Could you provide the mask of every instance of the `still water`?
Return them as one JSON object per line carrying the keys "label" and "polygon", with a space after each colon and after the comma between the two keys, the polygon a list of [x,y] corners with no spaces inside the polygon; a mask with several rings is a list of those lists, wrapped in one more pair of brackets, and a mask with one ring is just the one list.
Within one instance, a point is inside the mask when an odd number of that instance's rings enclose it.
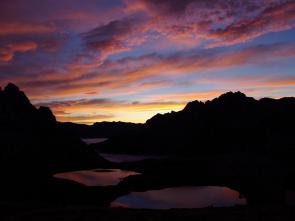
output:
{"label": "still water", "polygon": [[103,153],[99,153],[99,155],[111,162],[118,163],[129,162],[133,162],[145,160],[150,159],[160,160],[161,159],[165,159],[165,157],[149,155],[137,155],[119,154],[115,154]]}
{"label": "still water", "polygon": [[123,179],[129,176],[141,174],[133,171],[129,171],[117,169],[93,169],[95,170],[91,170],[77,171],[69,172],[54,174],[53,177],[61,179],[71,180],[77,182],[86,186],[112,186],[116,185]]}
{"label": "still water", "polygon": [[109,139],[107,138],[82,138],[81,140],[88,145],[93,144],[95,144],[103,142]]}
{"label": "still water", "polygon": [[170,188],[158,190],[154,190],[143,192],[133,192],[127,195],[118,198],[113,202],[111,203],[111,207],[141,208],[152,209],[160,209],[183,208],[195,208],[218,207],[231,207],[237,205],[247,205],[247,200],[241,195],[236,191],[226,187],[208,186],[187,186],[185,187],[180,187]]}
{"label": "still water", "polygon": [[[97,152],[99,155],[111,162],[118,163],[127,162],[131,162],[140,161],[148,159],[161,159],[165,158],[165,157],[149,155],[137,155],[119,154],[114,154]],[[88,145],[93,144],[97,144],[105,141],[109,139],[107,138],[82,138],[81,140]]]}

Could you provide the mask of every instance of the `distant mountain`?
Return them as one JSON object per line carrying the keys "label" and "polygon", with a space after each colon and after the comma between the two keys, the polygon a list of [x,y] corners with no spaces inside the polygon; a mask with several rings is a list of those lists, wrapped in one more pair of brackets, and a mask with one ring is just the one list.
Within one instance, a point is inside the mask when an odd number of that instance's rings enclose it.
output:
{"label": "distant mountain", "polygon": [[0,90],[0,167],[1,177],[0,189],[12,194],[7,190],[14,189],[13,193],[16,193],[17,186],[22,185],[22,194],[28,190],[35,187],[40,187],[40,182],[44,182],[51,177],[53,173],[65,171],[99,167],[109,163],[99,156],[91,149],[77,138],[67,134],[59,127],[54,116],[49,108],[45,107],[35,108],[23,92],[16,86],[12,84],[8,84],[5,88]]}
{"label": "distant mountain", "polygon": [[103,143],[94,146],[103,152],[140,154],[144,153],[155,154],[208,154],[212,155],[239,152],[249,152],[278,154],[290,151],[294,151],[295,143],[294,134],[295,130],[295,97],[277,99],[265,98],[256,100],[240,92],[228,92],[213,100],[205,102],[195,101],[188,103],[182,111],[156,115],[147,121],[142,127],[128,135],[114,137]]}
{"label": "distant mountain", "polygon": [[128,134],[132,133],[132,132],[136,131],[142,127],[142,124],[129,123],[125,122],[98,122],[91,125],[77,124],[69,122],[64,123],[60,122],[59,121],[59,126],[66,134],[70,134],[78,137],[85,138],[108,138],[121,135]]}

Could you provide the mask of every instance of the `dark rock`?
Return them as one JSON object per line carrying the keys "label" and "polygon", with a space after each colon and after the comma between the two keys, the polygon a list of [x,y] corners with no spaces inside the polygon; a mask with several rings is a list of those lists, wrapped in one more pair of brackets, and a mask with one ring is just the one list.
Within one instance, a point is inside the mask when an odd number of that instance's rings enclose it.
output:
{"label": "dark rock", "polygon": [[295,145],[295,140],[291,137],[294,131],[295,119],[295,98],[288,98],[274,99],[264,98],[260,100],[256,100],[240,92],[228,92],[213,100],[205,102],[195,101],[188,103],[182,111],[156,115],[150,119],[139,129],[123,136],[118,136],[96,146],[102,151],[118,153],[128,152],[132,154],[144,153],[155,154],[200,154],[211,155],[241,152],[248,151],[257,153],[272,154],[276,155],[277,153],[286,151],[290,148]]}
{"label": "dark rock", "polygon": [[55,117],[49,108],[45,107],[35,108],[23,92],[16,86],[12,84],[8,84],[3,91],[0,91],[0,171],[1,175],[0,192],[1,198],[24,198],[28,199],[36,197],[41,197],[46,190],[46,183],[50,180],[53,173],[59,172],[92,168],[98,168],[108,164],[108,162],[96,154],[95,151],[89,148],[79,139],[64,133],[58,126]]}
{"label": "dark rock", "polygon": [[20,92],[19,88],[15,85],[11,83],[10,83],[5,87],[4,91],[8,93],[16,93]]}

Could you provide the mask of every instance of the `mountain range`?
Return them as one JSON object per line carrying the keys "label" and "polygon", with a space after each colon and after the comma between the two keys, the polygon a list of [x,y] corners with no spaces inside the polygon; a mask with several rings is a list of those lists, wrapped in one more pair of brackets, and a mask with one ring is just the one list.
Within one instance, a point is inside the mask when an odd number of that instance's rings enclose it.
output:
{"label": "mountain range", "polygon": [[[239,186],[248,185],[248,190],[260,191],[256,186],[269,187],[267,192],[259,197],[267,199],[274,186],[282,188],[286,186],[294,187],[293,178],[295,174],[295,141],[294,136],[295,114],[295,98],[290,97],[278,99],[264,98],[257,100],[239,92],[228,92],[213,100],[204,102],[196,101],[190,102],[180,111],[156,115],[142,124],[137,124],[118,122],[107,122],[97,123],[91,126],[57,122],[54,115],[48,107],[35,108],[24,93],[15,84],[8,84],[0,93],[0,170],[2,178],[0,185],[0,191],[2,198],[11,199],[15,197],[27,199],[33,196],[41,197],[45,194],[50,195],[50,190],[55,189],[55,200],[59,190],[65,192],[70,186],[66,186],[61,189],[56,187],[57,182],[52,180],[52,175],[59,172],[98,168],[111,168],[115,166],[130,169],[135,168],[153,174],[175,181],[175,170],[189,178],[195,170],[205,181],[226,179],[231,183],[239,182]],[[96,151],[117,154],[143,154],[173,156],[173,160],[130,164],[113,164],[98,155]],[[97,144],[87,145],[81,141],[80,137],[108,137],[107,141]],[[276,182],[269,186],[269,181],[275,177]],[[156,182],[151,179],[149,182]]]}
{"label": "mountain range", "polygon": [[99,150],[103,152],[124,153],[141,154],[145,153],[154,154],[202,154],[213,155],[234,152],[244,152],[269,153],[276,154],[293,151],[295,146],[294,132],[295,124],[295,98],[289,97],[278,99],[264,98],[257,100],[240,92],[228,92],[210,101],[203,102],[197,101],[193,101],[187,104],[182,111],[163,114],[157,114],[135,130],[128,134],[120,135],[114,137],[103,143],[96,145]]}

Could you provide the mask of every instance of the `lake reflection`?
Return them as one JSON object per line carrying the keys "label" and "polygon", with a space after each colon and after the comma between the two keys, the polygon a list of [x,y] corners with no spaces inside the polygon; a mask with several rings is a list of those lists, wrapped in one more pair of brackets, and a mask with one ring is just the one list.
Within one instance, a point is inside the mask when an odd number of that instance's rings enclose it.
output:
{"label": "lake reflection", "polygon": [[117,198],[111,205],[111,207],[121,207],[136,208],[159,209],[182,208],[194,208],[217,207],[229,207],[237,205],[246,205],[247,203],[246,199],[239,194],[239,192],[233,190],[226,187],[205,186],[203,187],[180,187],[170,188],[159,190],[154,190],[143,192],[134,192],[122,197]]}
{"label": "lake reflection", "polygon": [[165,157],[149,155],[137,155],[119,154],[113,154],[103,153],[99,153],[99,155],[111,162],[117,163],[128,162],[133,162],[145,160],[149,159],[153,159],[157,160],[164,159]]}
{"label": "lake reflection", "polygon": [[87,144],[87,145],[100,143],[105,141],[109,139],[107,138],[84,138],[80,140],[84,141],[83,142]]}
{"label": "lake reflection", "polygon": [[109,186],[116,185],[123,179],[129,176],[134,175],[139,175],[139,173],[132,171],[128,171],[117,169],[94,169],[96,170],[75,171],[71,172],[59,173],[52,176],[56,178],[71,180],[77,182],[86,186]]}

